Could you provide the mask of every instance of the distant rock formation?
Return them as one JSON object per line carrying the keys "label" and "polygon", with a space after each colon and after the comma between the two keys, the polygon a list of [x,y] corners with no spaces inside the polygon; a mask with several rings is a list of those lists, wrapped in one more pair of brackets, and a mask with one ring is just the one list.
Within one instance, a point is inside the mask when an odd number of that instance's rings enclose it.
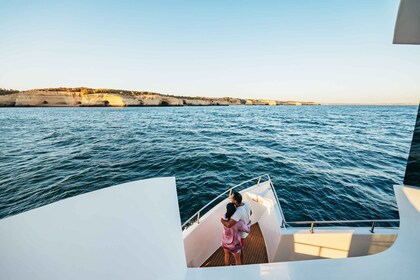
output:
{"label": "distant rock formation", "polygon": [[50,88],[46,89],[37,89],[18,92],[13,90],[0,90],[0,107],[61,107],[109,107],[142,106],[219,106],[242,105],[319,105],[318,103],[312,102],[283,101],[250,99],[228,98],[188,97],[164,95],[158,93],[107,89],[73,88]]}

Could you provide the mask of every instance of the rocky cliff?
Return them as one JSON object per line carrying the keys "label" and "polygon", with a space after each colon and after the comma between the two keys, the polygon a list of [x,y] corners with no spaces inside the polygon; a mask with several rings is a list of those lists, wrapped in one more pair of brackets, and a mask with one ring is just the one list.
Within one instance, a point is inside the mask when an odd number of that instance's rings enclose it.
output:
{"label": "rocky cliff", "polygon": [[156,93],[144,92],[126,91],[103,89],[71,88],[59,88],[57,89],[40,89],[17,92],[5,91],[0,94],[0,106],[4,107],[9,106],[25,107],[72,106],[81,106],[92,107],[99,106],[103,107],[148,106],[218,106],[241,105],[317,105],[316,103],[310,102],[281,101],[271,100],[242,99],[234,98],[217,98],[195,97],[181,97],[164,95]]}

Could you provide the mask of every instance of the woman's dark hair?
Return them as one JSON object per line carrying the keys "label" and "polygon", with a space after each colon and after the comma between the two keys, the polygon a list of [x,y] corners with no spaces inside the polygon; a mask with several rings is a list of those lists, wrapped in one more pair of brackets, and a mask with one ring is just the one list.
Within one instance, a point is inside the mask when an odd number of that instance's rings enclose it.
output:
{"label": "woman's dark hair", "polygon": [[225,216],[225,218],[229,220],[234,213],[235,213],[236,209],[235,205],[232,203],[228,203],[226,206],[226,211],[227,209]]}

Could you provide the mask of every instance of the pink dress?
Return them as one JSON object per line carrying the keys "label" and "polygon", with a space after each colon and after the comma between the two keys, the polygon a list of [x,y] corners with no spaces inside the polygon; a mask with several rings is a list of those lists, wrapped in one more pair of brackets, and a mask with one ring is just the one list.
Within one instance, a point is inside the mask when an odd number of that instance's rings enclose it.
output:
{"label": "pink dress", "polygon": [[245,225],[241,220],[237,222],[236,223],[236,224],[230,228],[228,228],[224,226],[221,244],[223,248],[227,249],[232,253],[238,253],[240,252],[242,248],[241,241],[241,232],[245,232],[249,233],[250,229],[249,226]]}

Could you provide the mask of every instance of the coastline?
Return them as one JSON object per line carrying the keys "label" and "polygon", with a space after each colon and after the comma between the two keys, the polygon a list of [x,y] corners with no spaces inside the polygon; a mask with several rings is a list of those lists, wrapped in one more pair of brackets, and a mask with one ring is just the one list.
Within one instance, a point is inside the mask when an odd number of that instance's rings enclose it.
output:
{"label": "coastline", "polygon": [[151,92],[131,91],[108,89],[70,88],[49,88],[45,89],[35,89],[23,91],[3,90],[0,93],[0,107],[121,107],[166,106],[232,106],[243,105],[247,106],[260,105],[270,106],[287,105],[297,106],[306,105],[321,105],[320,103],[312,102],[290,101],[269,100],[261,99],[246,99],[226,97],[221,98],[176,96]]}

